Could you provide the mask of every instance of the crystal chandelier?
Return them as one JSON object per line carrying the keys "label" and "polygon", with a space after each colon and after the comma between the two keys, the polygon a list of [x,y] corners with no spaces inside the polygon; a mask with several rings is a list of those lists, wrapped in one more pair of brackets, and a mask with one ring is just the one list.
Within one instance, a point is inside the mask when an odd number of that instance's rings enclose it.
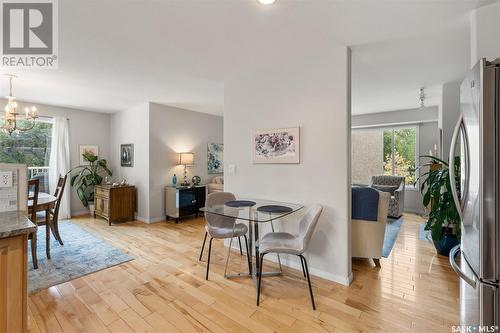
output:
{"label": "crystal chandelier", "polygon": [[[12,79],[17,76],[8,74],[6,75],[9,79],[9,95],[5,97],[9,100],[4,109],[5,113],[3,120],[3,124],[1,127],[2,130],[10,135],[15,131],[21,132],[25,132],[30,130],[34,128],[37,117],[38,119],[37,110],[34,105],[30,108],[26,107],[24,110],[25,112],[24,119],[19,119],[17,117],[21,114],[17,111],[18,109],[18,104],[15,100],[15,98],[12,94]],[[21,120],[24,120],[25,123],[23,127],[17,122]]]}

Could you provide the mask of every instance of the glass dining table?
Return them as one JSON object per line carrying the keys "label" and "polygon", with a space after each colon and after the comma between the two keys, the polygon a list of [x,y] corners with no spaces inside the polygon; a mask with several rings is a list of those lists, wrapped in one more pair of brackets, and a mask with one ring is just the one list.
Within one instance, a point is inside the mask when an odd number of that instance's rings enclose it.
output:
{"label": "glass dining table", "polygon": [[[273,233],[274,231],[273,221],[284,217],[294,213],[302,209],[304,205],[265,200],[257,199],[247,199],[243,200],[237,200],[228,202],[222,205],[203,206],[200,210],[206,214],[213,214],[241,220],[248,222],[249,230],[249,234],[248,241],[250,250],[256,258],[255,263],[252,255],[249,256],[250,264],[250,273],[229,274],[225,276],[229,278],[248,276],[253,277],[256,287],[260,263],[258,259],[259,257],[259,224],[271,223]],[[261,276],[271,276],[281,274],[281,263],[279,260],[280,266],[280,271],[270,272],[263,272]]]}

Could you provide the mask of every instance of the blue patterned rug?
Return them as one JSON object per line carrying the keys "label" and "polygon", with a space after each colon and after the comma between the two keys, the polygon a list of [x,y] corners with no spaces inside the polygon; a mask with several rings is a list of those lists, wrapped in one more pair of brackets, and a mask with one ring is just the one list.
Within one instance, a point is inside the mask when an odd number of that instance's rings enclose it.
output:
{"label": "blue patterned rug", "polygon": [[28,253],[29,283],[28,288],[31,293],[78,278],[85,275],[132,260],[132,257],[107,243],[103,240],[91,234],[70,221],[61,221],[59,224],[59,231],[64,244],[60,246],[51,233],[51,260],[47,259],[45,251],[45,226],[39,227],[38,232],[37,252],[38,260],[38,269],[33,269],[30,245],[30,240],[28,243],[29,248]]}
{"label": "blue patterned rug", "polygon": [[403,218],[402,217],[398,219],[388,218],[387,220],[384,239],[382,254],[383,258],[388,258],[398,236],[401,226],[403,222]]}

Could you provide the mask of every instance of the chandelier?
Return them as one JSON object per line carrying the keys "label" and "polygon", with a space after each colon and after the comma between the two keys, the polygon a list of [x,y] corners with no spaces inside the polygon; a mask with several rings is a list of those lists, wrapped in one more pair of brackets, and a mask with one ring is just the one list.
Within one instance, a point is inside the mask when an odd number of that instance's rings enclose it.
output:
{"label": "chandelier", "polygon": [[[15,131],[21,132],[25,132],[30,130],[34,128],[37,117],[38,118],[36,106],[25,107],[24,111],[25,111],[24,119],[17,119],[20,114],[18,111],[18,104],[15,100],[15,98],[12,94],[12,80],[17,76],[9,74],[6,74],[9,80],[9,95],[5,97],[9,100],[4,109],[5,113],[3,120],[3,124],[1,127],[2,130],[10,135]],[[22,120],[24,121],[23,126],[18,122]]]}

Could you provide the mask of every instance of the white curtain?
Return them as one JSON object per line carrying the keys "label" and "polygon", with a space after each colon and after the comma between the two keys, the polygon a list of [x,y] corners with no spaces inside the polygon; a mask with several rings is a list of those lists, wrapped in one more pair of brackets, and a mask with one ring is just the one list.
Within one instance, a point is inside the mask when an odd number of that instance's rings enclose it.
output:
{"label": "white curtain", "polygon": [[[56,189],[59,176],[65,176],[70,169],[69,135],[69,126],[67,118],[57,117],[54,120],[52,131],[52,139],[49,163],[49,189],[51,193],[54,193]],[[63,194],[59,212],[59,218],[63,219],[70,218],[71,216],[70,208],[69,175],[66,183],[66,187]]]}

